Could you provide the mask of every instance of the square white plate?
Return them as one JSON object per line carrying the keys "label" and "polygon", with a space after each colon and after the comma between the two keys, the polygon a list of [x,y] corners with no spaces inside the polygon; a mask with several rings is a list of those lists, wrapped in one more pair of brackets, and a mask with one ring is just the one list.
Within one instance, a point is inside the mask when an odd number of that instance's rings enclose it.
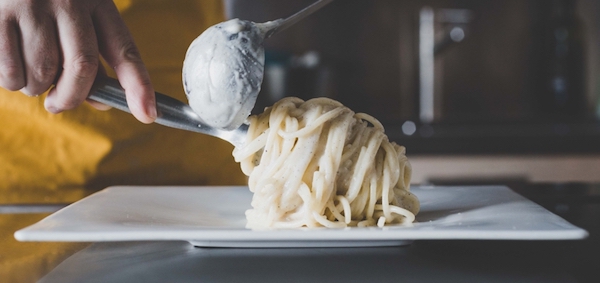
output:
{"label": "square white plate", "polygon": [[147,187],[121,186],[107,188],[60,210],[37,223],[15,233],[15,238],[20,241],[60,241],[83,242],[163,240],[184,240],[198,246],[227,247],[307,247],[346,246],[383,246],[408,244],[415,240],[445,239],[510,240],[573,240],[586,238],[588,233],[506,187],[496,186],[415,187],[411,189],[421,201],[421,210],[412,226],[403,226],[332,229],[298,229],[255,231],[245,228],[245,211],[250,208],[251,194],[247,187]]}

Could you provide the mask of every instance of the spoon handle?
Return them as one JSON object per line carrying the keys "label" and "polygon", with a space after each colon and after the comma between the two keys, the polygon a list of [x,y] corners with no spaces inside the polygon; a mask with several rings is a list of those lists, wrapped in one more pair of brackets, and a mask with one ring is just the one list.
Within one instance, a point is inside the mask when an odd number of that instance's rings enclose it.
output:
{"label": "spoon handle", "polygon": [[279,32],[284,30],[293,25],[299,21],[315,12],[334,0],[319,0],[310,5],[294,14],[284,19],[278,20],[278,24],[276,28],[271,31],[266,37],[269,37]]}
{"label": "spoon handle", "polygon": [[[197,114],[193,111],[191,107],[185,103],[169,96],[156,92],[155,94],[157,107],[158,117],[155,121],[155,123],[174,128],[200,133],[217,137],[227,141],[236,146],[243,144],[248,129],[248,125],[244,124],[237,129],[232,131],[227,131],[213,128],[204,124]],[[126,112],[131,113],[127,103],[124,89],[116,79],[107,77],[97,80],[88,97],[90,99],[107,105]]]}
{"label": "spoon handle", "polygon": [[[200,128],[201,121],[188,105],[178,100],[166,95],[159,93],[155,93],[158,115],[158,117],[155,122],[167,126],[180,129],[197,132],[204,133]],[[126,112],[131,113],[126,100],[125,92],[118,81],[112,78],[104,78],[97,81],[88,98]]]}

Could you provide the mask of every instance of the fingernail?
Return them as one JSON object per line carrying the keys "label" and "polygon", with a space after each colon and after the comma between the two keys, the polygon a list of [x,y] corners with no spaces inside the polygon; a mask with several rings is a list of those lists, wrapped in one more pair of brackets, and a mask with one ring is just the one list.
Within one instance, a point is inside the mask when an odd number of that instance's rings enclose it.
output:
{"label": "fingernail", "polygon": [[56,114],[60,112],[56,107],[49,105],[44,107],[46,108],[46,110],[51,113]]}
{"label": "fingernail", "polygon": [[46,97],[46,99],[44,101],[44,107],[46,110],[47,111],[51,113],[56,114],[60,112],[58,108],[57,108],[53,105],[52,105],[50,101],[51,99],[50,97]]}
{"label": "fingernail", "polygon": [[20,89],[20,92],[26,95],[27,96],[31,97],[35,96],[33,95],[28,91],[24,88]]}
{"label": "fingernail", "polygon": [[148,112],[149,116],[153,119],[156,119],[157,117],[157,112],[156,105],[155,101],[150,101],[152,102],[148,102],[148,106],[147,106],[149,110]]}

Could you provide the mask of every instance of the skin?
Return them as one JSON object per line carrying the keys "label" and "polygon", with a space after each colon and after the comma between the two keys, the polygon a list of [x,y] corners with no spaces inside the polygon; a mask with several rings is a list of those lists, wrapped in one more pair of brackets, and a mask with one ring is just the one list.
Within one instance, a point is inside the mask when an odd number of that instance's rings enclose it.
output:
{"label": "skin", "polygon": [[[113,68],[126,93],[127,101],[133,115],[143,123],[153,123],[157,116],[154,92],[149,76],[133,39],[112,0],[1,0],[0,5],[0,86],[13,91],[19,90],[28,96],[37,96],[50,89],[44,104],[46,109],[52,113],[58,113],[75,108],[85,101],[96,77],[104,73],[100,60],[100,56]],[[104,109],[109,107],[88,100],[95,108]]]}

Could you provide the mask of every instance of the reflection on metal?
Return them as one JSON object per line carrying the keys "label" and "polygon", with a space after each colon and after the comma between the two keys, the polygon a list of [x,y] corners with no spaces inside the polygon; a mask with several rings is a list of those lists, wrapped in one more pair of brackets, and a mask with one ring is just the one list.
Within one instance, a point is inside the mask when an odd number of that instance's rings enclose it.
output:
{"label": "reflection on metal", "polygon": [[434,119],[434,65],[434,50],[435,46],[434,21],[434,13],[432,7],[423,7],[420,13],[419,38],[419,75],[420,97],[419,116],[422,123],[431,123]]}
{"label": "reflection on metal", "polygon": [[[424,7],[420,10],[419,21],[419,87],[420,91],[419,96],[420,101],[419,112],[419,118],[422,123],[432,123],[435,119],[435,91],[436,87],[435,68],[435,57],[448,47],[454,43],[462,42],[466,36],[466,26],[472,19],[472,11],[463,9],[441,9],[436,12],[432,7]],[[436,25],[441,23],[443,27],[441,32],[436,33]]]}
{"label": "reflection on metal", "polygon": [[23,214],[44,213],[52,213],[57,211],[67,206],[69,204],[14,204],[12,205],[0,205],[0,214]]}

